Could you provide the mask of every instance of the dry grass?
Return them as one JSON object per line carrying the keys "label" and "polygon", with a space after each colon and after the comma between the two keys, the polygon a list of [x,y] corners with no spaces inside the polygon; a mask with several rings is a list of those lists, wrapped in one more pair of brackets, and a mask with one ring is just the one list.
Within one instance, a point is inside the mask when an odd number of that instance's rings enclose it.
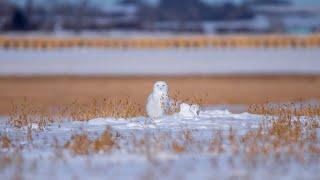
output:
{"label": "dry grass", "polygon": [[103,117],[125,118],[138,116],[143,115],[143,111],[140,104],[136,103],[131,97],[126,97],[122,99],[116,98],[110,98],[94,99],[87,104],[82,104],[77,101],[65,106],[65,108],[62,108],[62,116],[69,117],[73,120],[81,121],[85,121],[96,118]]}
{"label": "dry grass", "polygon": [[[85,121],[91,119],[102,117],[107,117],[124,118],[145,115],[145,101],[152,88],[153,83],[157,78],[95,78],[69,77],[17,78],[0,78],[0,113],[9,114],[10,118],[9,123],[14,127],[19,128],[24,127],[31,128],[35,125],[42,129],[49,124],[53,122],[59,122],[63,119],[67,118],[72,120]],[[170,95],[176,102],[183,102],[201,104],[238,103],[243,104],[262,103],[268,100],[278,101],[306,99],[313,98],[319,98],[320,78],[315,76],[297,77],[215,77],[163,78],[170,84]],[[263,106],[256,107],[252,106],[250,111],[261,114],[267,113],[272,114],[283,112],[284,106],[280,107],[275,106],[267,108]],[[296,115],[309,114],[320,114],[320,108],[311,107],[296,109],[284,108]],[[179,111],[179,104],[177,103],[170,113]],[[6,109],[11,106],[11,110]],[[237,92],[233,91],[237,88]],[[104,95],[108,95],[106,99]]]}
{"label": "dry grass", "polygon": [[223,142],[222,142],[223,140],[222,133],[221,131],[217,131],[214,136],[210,143],[208,151],[216,154],[219,154],[224,152]]}
{"label": "dry grass", "polygon": [[185,147],[181,145],[176,142],[173,142],[172,144],[172,148],[173,152],[177,153],[181,153],[186,151]]}
{"label": "dry grass", "polygon": [[[49,124],[54,122],[58,123],[66,119],[77,121],[86,121],[91,119],[103,117],[126,118],[139,116],[144,115],[140,105],[136,103],[128,97],[124,99],[111,98],[111,99],[104,98],[100,100],[94,99],[88,104],[81,104],[76,101],[72,103],[58,107],[48,108],[42,108],[31,103],[25,99],[22,103],[16,104],[12,104],[12,110],[9,116],[8,123],[13,127],[18,128],[27,128],[28,132],[37,125],[37,129],[42,130]],[[28,139],[32,140],[31,133],[28,133]]]}
{"label": "dry grass", "polygon": [[[191,96],[187,98],[182,96],[179,90],[177,90],[175,91],[170,93],[170,99],[171,103],[170,104],[170,108],[166,108],[167,112],[166,113],[171,115],[180,111],[180,105],[181,103],[196,104],[200,106],[203,106],[205,101],[206,101],[207,94],[205,95],[191,95]],[[163,106],[167,106],[165,105],[163,104]]]}
{"label": "dry grass", "polygon": [[[251,160],[258,155],[270,156],[271,154],[277,161],[294,157],[297,160],[304,162],[308,157],[306,154],[319,156],[320,145],[317,133],[317,129],[320,128],[319,111],[319,106],[313,105],[299,106],[292,104],[276,105],[268,105],[268,104],[249,109],[254,113],[264,114],[269,119],[262,123],[257,130],[251,130],[245,135],[241,137],[240,141],[245,147],[244,152],[247,156]],[[270,116],[267,115],[273,115],[270,121]],[[317,160],[320,160],[318,157]]]}
{"label": "dry grass", "polygon": [[[144,108],[132,98],[126,95],[123,99],[117,98],[103,98],[99,99],[93,98],[90,102],[86,103],[80,103],[77,99],[71,103],[54,107],[42,107],[33,103],[25,98],[22,102],[17,104],[13,103],[11,105],[12,109],[9,115],[9,124],[13,127],[18,128],[27,128],[28,132],[28,136],[27,137],[29,141],[32,141],[32,134],[31,129],[36,128],[34,129],[44,130],[47,125],[53,123],[53,122],[57,123],[61,122],[65,119],[77,121],[87,121],[91,119],[99,118],[104,117],[123,118],[127,118],[141,116],[145,116]],[[175,91],[171,97],[175,102],[170,109],[170,114],[174,113],[179,111],[179,106],[180,102],[186,102],[192,104],[197,104],[202,105],[206,98],[202,96],[192,96],[189,98],[182,98],[179,91]]]}
{"label": "dry grass", "polygon": [[[316,131],[320,128],[320,120],[317,112],[318,106],[294,106],[296,110],[292,111],[292,107],[288,105],[279,105],[280,110],[273,111],[274,105],[269,108],[265,105],[260,105],[258,109],[264,107],[265,109],[263,112],[259,111],[260,114],[264,114],[267,119],[263,120],[258,128],[250,129],[244,135],[240,135],[235,129],[231,128],[226,133],[219,130],[214,132],[210,141],[199,141],[193,137],[193,132],[189,130],[182,130],[178,135],[174,136],[165,133],[153,134],[149,136],[149,148],[155,157],[157,152],[168,151],[174,153],[203,153],[208,152],[219,156],[228,153],[234,158],[238,157],[243,158],[244,162],[250,165],[262,164],[267,160],[271,160],[277,163],[286,162],[293,160],[303,164],[307,163],[320,161],[320,140]],[[138,148],[146,143],[133,143],[134,148]],[[145,142],[145,139],[142,140],[133,142]],[[268,116],[272,112],[273,116]],[[169,149],[163,148],[164,147],[169,147]]]}
{"label": "dry grass", "polygon": [[0,137],[1,143],[1,148],[6,148],[7,149],[11,147],[11,141],[7,135],[3,135]]}
{"label": "dry grass", "polygon": [[202,36],[200,35],[184,37],[176,37],[156,38],[152,37],[128,38],[106,38],[69,38],[41,37],[29,37],[27,38],[23,37],[0,36],[0,47],[5,48],[14,48],[21,49],[25,48],[40,49],[46,50],[56,48],[88,47],[93,48],[117,48],[121,49],[134,48],[202,48],[206,47],[225,48],[286,48],[290,47],[309,48],[320,47],[320,37],[317,33],[305,36],[272,35],[256,35],[252,36],[248,35],[218,36]]}
{"label": "dry grass", "polygon": [[80,134],[78,135],[74,135],[72,136],[70,141],[66,142],[67,143],[63,146],[66,148],[70,149],[71,152],[78,155],[88,155],[89,153],[90,145],[92,142],[89,138],[87,134]]}
{"label": "dry grass", "polygon": [[63,76],[61,77],[0,77],[0,115],[8,115],[11,111],[11,105],[13,101],[16,104],[23,103],[25,98],[34,104],[42,108],[46,108],[61,107],[62,105],[71,104],[76,100],[76,104],[86,105],[93,103],[91,99],[95,99],[101,102],[104,97],[112,97],[107,99],[108,102],[116,96],[118,101],[130,97],[140,108],[143,113],[147,96],[148,96],[152,89],[153,83],[158,80],[164,80],[168,82],[170,88],[171,96],[177,95],[179,100],[194,101],[200,101],[189,99],[193,96],[198,95],[204,100],[201,104],[262,104],[268,101],[273,102],[287,102],[301,100],[320,99],[320,77],[316,76],[221,76],[193,77],[71,77]]}
{"label": "dry grass", "polygon": [[112,149],[113,148],[117,146],[116,142],[115,138],[116,139],[111,132],[111,130],[109,126],[103,133],[100,137],[93,142],[93,150],[96,152],[110,152]]}
{"label": "dry grass", "polygon": [[107,128],[106,128],[101,136],[94,140],[90,140],[88,135],[89,134],[85,133],[74,135],[72,136],[70,140],[65,143],[64,148],[69,149],[73,154],[78,155],[87,155],[90,153],[97,153],[110,152],[113,148],[117,147],[116,140],[116,136],[114,136],[111,132],[111,128],[109,127]]}
{"label": "dry grass", "polygon": [[304,103],[300,102],[293,102],[295,103],[280,104],[276,104],[268,103],[260,105],[251,105],[249,108],[249,112],[257,114],[272,115],[282,115],[284,114],[294,116],[299,116],[297,117],[304,116],[310,117],[319,116],[320,114],[320,105],[309,105],[311,104],[305,105]]}
{"label": "dry grass", "polygon": [[[275,163],[277,168],[290,162],[297,162],[304,166],[314,162],[317,166],[320,161],[320,141],[318,131],[320,127],[319,112],[319,107],[315,105],[298,105],[294,104],[276,105],[269,104],[252,106],[249,112],[256,113],[265,115],[266,119],[262,121],[258,128],[249,129],[245,134],[239,135],[238,131],[232,128],[226,131],[220,130],[214,130],[211,137],[205,140],[199,139],[194,135],[200,131],[194,130],[189,130],[182,127],[181,131],[175,131],[175,133],[158,131],[148,132],[147,136],[140,136],[133,132],[129,135],[123,135],[119,132],[114,131],[111,127],[107,127],[101,135],[91,137],[87,132],[83,131],[79,134],[74,135],[61,147],[57,141],[53,141],[54,152],[55,150],[57,158],[63,158],[64,149],[77,156],[89,156],[98,153],[112,153],[117,151],[143,155],[156,165],[158,153],[170,153],[178,155],[183,155],[190,154],[198,156],[204,155],[205,158],[209,154],[217,160],[221,157],[229,157],[231,167],[234,165],[235,161],[240,160],[241,167],[255,167],[271,162]],[[22,166],[24,160],[21,154],[21,146],[17,146],[21,141],[13,140],[7,135],[1,135],[0,164],[0,169],[13,165],[18,173]],[[6,153],[8,148],[15,153]]]}
{"label": "dry grass", "polygon": [[[69,104],[63,105],[59,107],[47,108],[42,108],[32,103],[26,99],[21,103],[17,104],[12,103],[12,110],[9,115],[9,123],[12,127],[17,128],[28,128],[28,139],[32,142],[32,136],[31,129],[37,126],[36,130],[37,129],[42,130],[49,124],[54,122],[58,123],[66,119],[77,121],[87,121],[91,119],[99,118],[104,117],[123,118],[127,118],[141,116],[145,116],[145,113],[140,104],[136,103],[133,99],[129,97],[125,97],[124,99],[112,98],[92,99],[88,104],[80,103],[76,100]],[[170,113],[173,113],[179,111],[179,103],[182,100],[178,100],[179,94],[174,96],[175,103],[172,107]],[[204,99],[199,98],[195,96],[191,98],[183,100],[182,101],[201,105]]]}
{"label": "dry grass", "polygon": [[[320,122],[319,117],[320,113],[318,105],[299,105],[291,103],[280,105],[268,104],[251,106],[249,112],[263,115],[266,119],[262,121],[258,128],[253,129],[249,129],[247,133],[239,136],[237,131],[230,127],[229,132],[216,131],[213,135],[210,141],[201,142],[193,137],[193,132],[189,130],[183,130],[175,136],[164,133],[150,133],[140,139],[136,138],[134,134],[130,138],[126,139],[127,143],[120,145],[119,141],[123,141],[122,137],[119,133],[114,134],[109,126],[102,134],[102,135],[93,140],[85,133],[75,135],[63,146],[76,155],[87,155],[92,153],[107,152],[118,149],[128,149],[128,146],[132,146],[130,151],[137,153],[144,153],[149,160],[153,160],[157,153],[164,151],[169,151],[177,154],[196,152],[200,153],[207,152],[217,155],[221,155],[230,152],[233,157],[244,157],[245,162],[255,165],[269,158],[277,162],[287,161],[293,159],[302,163],[306,163],[316,159],[318,162],[320,155],[320,141],[317,134],[320,127]],[[113,103],[108,103],[104,98],[101,103],[95,99],[91,105],[80,106],[75,103],[68,110],[64,109],[63,112],[58,111],[58,117],[64,115],[69,116],[75,120],[86,120],[93,118],[113,115],[114,116],[136,116],[139,110],[134,108],[135,104],[125,100],[120,101],[120,109],[128,109],[131,111],[115,112],[118,108],[112,107]],[[33,141],[31,123],[40,123],[39,126],[45,128],[44,124],[50,123],[38,120],[45,119],[52,121],[55,118],[43,118],[35,113],[41,111],[28,111],[27,105],[23,104],[21,109],[15,107],[15,112],[20,112],[22,115],[16,114],[11,118],[11,125],[17,128],[24,127],[20,125],[27,125],[27,137],[28,143]],[[1,142],[2,148],[10,148],[12,144],[8,136],[1,136]],[[118,101],[111,101],[115,103]]]}
{"label": "dry grass", "polygon": [[31,129],[33,125],[37,125],[40,129],[44,129],[46,125],[50,124],[54,121],[54,117],[51,112],[34,104],[30,103],[25,98],[22,103],[16,104],[12,103],[12,109],[9,115],[9,121],[10,125],[16,128],[19,128],[26,127],[29,129]]}
{"label": "dry grass", "polygon": [[[259,164],[263,164],[267,159],[276,162],[274,163],[288,162],[292,160],[303,164],[320,161],[320,140],[317,133],[320,127],[320,123],[318,111],[318,106],[312,105],[299,106],[291,104],[277,106],[282,110],[278,109],[274,110],[274,106],[260,105],[255,107],[260,110],[257,112],[250,108],[250,112],[264,114],[265,118],[260,124],[258,128],[249,129],[245,134],[241,135],[235,129],[231,128],[224,133],[220,130],[214,132],[210,141],[202,141],[193,137],[195,132],[188,130],[183,130],[176,135],[161,132],[150,134],[146,141],[145,137],[139,140],[134,137],[127,139],[128,143],[134,146],[134,148],[138,149],[145,145],[148,140],[148,147],[153,156],[160,152],[167,151],[178,154],[185,153],[211,153],[218,156],[230,153],[232,158],[241,157],[246,164],[255,166]],[[133,150],[132,152],[146,153],[145,151]],[[121,149],[126,149],[126,147],[118,147]],[[260,111],[263,107],[265,111]],[[154,157],[149,159],[155,159]]]}
{"label": "dry grass", "polygon": [[[226,152],[224,141],[228,142],[230,146],[229,149],[234,155],[239,154],[245,154],[249,157],[254,157],[262,155],[267,156],[274,155],[275,158],[281,158],[282,155],[289,156],[293,156],[300,160],[304,160],[304,152],[315,154],[319,154],[320,150],[317,129],[320,128],[320,122],[318,118],[320,114],[320,107],[317,105],[300,105],[292,104],[275,105],[271,104],[251,106],[248,112],[265,115],[268,120],[263,121],[258,129],[251,129],[245,135],[238,137],[236,131],[231,128],[225,137],[220,131],[216,132],[214,136],[208,145],[208,151],[218,154]],[[56,114],[50,113],[36,109],[30,104],[27,101],[19,106],[13,106],[13,110],[9,121],[12,126],[16,128],[27,127],[27,140],[31,142],[33,138],[32,135],[32,126],[36,123],[41,130],[48,124],[55,121],[55,117],[69,117],[74,120],[88,120],[94,118],[107,116],[120,117],[129,117],[142,115],[140,107],[128,99],[122,100],[109,100],[104,99],[101,101],[95,100],[91,103],[87,105],[82,105],[74,103],[59,111],[55,111]],[[109,151],[117,144],[113,136],[110,132],[110,128],[107,128],[104,133],[100,137],[93,141],[85,134],[75,135],[65,146],[74,153],[84,155],[89,153],[90,149],[95,152],[105,151]],[[152,140],[155,147],[165,147],[167,143],[171,144],[173,152],[180,153],[186,152],[190,147],[197,144],[193,138],[192,132],[187,130],[182,132],[181,137],[173,140],[170,136]],[[2,147],[6,148],[10,147],[11,143],[10,139],[6,136],[1,136]],[[136,146],[145,145],[146,139],[136,140]],[[201,147],[198,149],[205,149]]]}

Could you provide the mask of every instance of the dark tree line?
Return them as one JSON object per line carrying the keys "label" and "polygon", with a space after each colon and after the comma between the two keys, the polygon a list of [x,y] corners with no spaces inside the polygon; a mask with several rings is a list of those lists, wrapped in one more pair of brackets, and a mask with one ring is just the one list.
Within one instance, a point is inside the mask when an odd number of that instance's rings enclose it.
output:
{"label": "dark tree line", "polygon": [[[123,0],[119,3],[125,5],[130,4],[136,6],[138,10],[135,16],[138,18],[138,22],[131,22],[135,25],[129,24],[123,24],[125,27],[130,26],[141,27],[145,24],[152,24],[153,22],[166,21],[177,22],[181,23],[186,22],[216,21],[252,19],[255,15],[250,7],[251,5],[278,4],[288,4],[288,0],[247,0],[242,4],[223,3],[215,4],[207,4],[200,0],[160,0],[158,4],[154,6],[147,3],[143,0]],[[37,9],[33,7],[33,0],[28,0],[25,8],[18,8],[13,6],[8,21],[4,26],[2,24],[2,29],[15,30],[25,30],[42,28],[49,22],[55,24],[53,16],[60,16],[68,20],[65,24],[71,28],[77,26],[79,29],[88,27],[88,18],[90,21],[90,26],[97,28],[98,24],[94,24],[94,18],[116,18],[123,15],[121,14],[111,14],[98,6],[91,4],[89,0],[84,0],[78,1],[78,4],[71,4],[64,2],[60,4],[49,4],[48,7],[37,7]],[[34,21],[35,14],[39,22]],[[75,24],[70,24],[70,22],[74,22]]]}
{"label": "dark tree line", "polygon": [[140,18],[147,20],[170,21],[190,21],[213,20],[217,21],[222,20],[230,20],[249,19],[254,16],[253,12],[247,6],[243,5],[237,5],[230,3],[219,4],[213,5],[206,4],[199,0],[161,0],[158,6],[154,7],[142,6],[140,8]]}

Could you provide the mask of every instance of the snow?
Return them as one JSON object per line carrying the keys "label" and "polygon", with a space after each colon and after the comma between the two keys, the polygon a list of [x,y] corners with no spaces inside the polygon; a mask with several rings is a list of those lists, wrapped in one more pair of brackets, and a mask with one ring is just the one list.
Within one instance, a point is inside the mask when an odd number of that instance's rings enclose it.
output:
{"label": "snow", "polygon": [[42,51],[38,50],[12,50],[0,49],[0,75],[199,75],[248,74],[320,74],[320,61],[318,60],[320,56],[320,52],[318,48],[312,49],[245,49],[226,49],[204,48],[202,49],[129,49],[125,50],[117,49],[62,49]]}
{"label": "snow", "polygon": [[179,114],[182,116],[189,117],[193,117],[193,115],[191,111],[190,110],[190,105],[186,104],[187,103],[182,103],[180,106],[180,110]]}
{"label": "snow", "polygon": [[[207,142],[216,130],[223,131],[229,131],[231,127],[239,133],[243,133],[253,128],[257,128],[260,122],[267,118],[263,116],[247,113],[242,113],[234,114],[226,110],[218,110],[210,108],[202,110],[197,118],[186,117],[178,113],[160,118],[150,122],[146,121],[146,117],[138,117],[127,119],[117,119],[108,117],[93,119],[87,122],[73,121],[66,120],[60,123],[55,123],[50,125],[43,131],[37,131],[33,132],[34,141],[31,143],[24,139],[26,131],[14,129],[6,124],[6,117],[0,117],[0,132],[5,132],[12,138],[20,139],[20,143],[26,147],[22,151],[23,161],[21,165],[10,165],[0,168],[0,179],[8,179],[13,177],[18,174],[27,179],[69,179],[73,178],[78,179],[208,179],[241,178],[266,179],[275,178],[288,179],[315,178],[319,177],[320,167],[316,166],[303,165],[292,163],[277,165],[267,161],[262,165],[255,167],[248,167],[235,159],[231,159],[227,154],[223,156],[192,150],[188,153],[176,154],[166,150],[158,152],[153,150],[154,161],[148,161],[145,154],[137,152],[132,150],[132,144],[133,138],[143,137],[145,132],[158,136],[169,133],[172,138],[179,136],[179,132],[189,130],[198,143]],[[122,138],[120,144],[126,148],[107,153],[103,153],[91,154],[87,156],[76,156],[71,154],[66,150],[62,150],[61,156],[58,156],[59,152],[52,147],[52,143],[56,138],[62,146],[74,134],[85,132],[92,138],[99,136],[106,127],[111,127],[113,132],[118,132]],[[7,153],[2,149],[0,152],[0,156]]]}
{"label": "snow", "polygon": [[147,128],[161,130],[168,130],[181,129],[181,127],[195,130],[204,128],[210,130],[214,129],[227,130],[231,127],[238,129],[245,129],[249,127],[256,127],[259,123],[262,117],[259,115],[255,115],[247,113],[236,114],[232,114],[227,110],[210,110],[200,112],[199,116],[195,118],[196,117],[185,116],[185,114],[178,113],[171,116],[167,116],[153,120],[153,121],[145,126],[146,117],[142,117],[125,120],[118,120],[106,118],[100,118],[91,120],[85,124],[92,127],[99,126],[106,126],[111,125],[115,129],[140,130]]}

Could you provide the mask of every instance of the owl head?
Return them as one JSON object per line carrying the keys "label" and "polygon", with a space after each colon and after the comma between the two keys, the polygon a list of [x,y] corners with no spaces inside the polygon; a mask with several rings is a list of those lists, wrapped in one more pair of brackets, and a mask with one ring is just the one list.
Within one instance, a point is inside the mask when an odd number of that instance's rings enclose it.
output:
{"label": "owl head", "polygon": [[153,93],[158,94],[164,95],[168,94],[168,86],[166,82],[162,81],[158,81],[154,84],[153,89]]}

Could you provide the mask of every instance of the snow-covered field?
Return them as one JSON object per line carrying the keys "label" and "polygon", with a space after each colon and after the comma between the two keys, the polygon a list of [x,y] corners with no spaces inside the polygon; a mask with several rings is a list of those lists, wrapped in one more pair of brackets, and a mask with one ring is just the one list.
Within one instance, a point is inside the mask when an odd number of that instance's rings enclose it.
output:
{"label": "snow-covered field", "polygon": [[287,49],[283,48],[279,49],[219,49],[209,48],[207,49],[130,49],[126,50],[116,49],[63,49],[42,51],[38,50],[12,50],[0,49],[0,75],[214,75],[237,74],[265,74],[269,75],[280,74],[320,74],[320,52],[318,48],[314,49]]}
{"label": "snow-covered field", "polygon": [[[39,128],[39,124],[31,124],[27,127],[20,128],[14,127],[10,124],[8,117],[0,117],[0,179],[158,179],[297,179],[320,179],[320,120],[318,116],[312,118],[284,116],[296,120],[278,124],[274,129],[267,129],[279,117],[251,114],[246,112],[237,114],[214,107],[202,109],[198,116],[188,116],[177,113],[152,121],[144,116],[124,119],[106,117],[84,121],[65,119],[51,123]],[[66,49],[44,51],[28,50],[8,50],[0,49],[0,75],[164,75],[243,74],[320,74],[320,53],[319,49],[209,49],[150,49],[146,50],[138,49],[124,50],[110,49],[106,50],[90,49]],[[259,131],[266,124],[266,131]],[[20,114],[22,119],[30,115]],[[284,135],[284,140],[276,135]],[[320,110],[316,111],[311,113],[319,114]],[[289,122],[290,128],[284,126]],[[293,123],[298,120],[303,123]]]}
{"label": "snow-covered field", "polygon": [[[220,153],[209,151],[212,139],[220,132],[223,137],[230,133],[231,127],[237,137],[245,134],[250,130],[256,130],[263,121],[269,121],[269,117],[247,113],[233,114],[226,110],[217,110],[209,108],[201,111],[199,117],[189,117],[177,114],[164,117],[151,122],[144,117],[125,119],[103,118],[93,119],[87,122],[71,121],[65,121],[49,125],[43,131],[37,130],[37,126],[32,126],[32,140],[27,138],[27,130],[11,128],[6,122],[6,117],[1,118],[0,132],[7,135],[15,140],[15,146],[22,146],[15,152],[11,149],[0,149],[0,179],[6,179],[20,177],[27,179],[224,179],[228,178],[245,179],[320,179],[319,155],[310,163],[303,163],[290,159],[283,161],[275,161],[272,157],[249,163],[244,160],[243,154],[235,155],[232,151],[232,144],[226,139],[221,143],[226,152]],[[85,133],[89,135],[90,139],[95,139],[102,134],[108,126],[117,139],[117,147],[107,152],[90,153],[86,155],[74,155],[67,149],[61,148],[74,134]],[[172,149],[173,143],[182,144],[188,149],[176,147]],[[4,155],[13,157],[10,162],[3,161]],[[318,137],[320,132],[318,127]]]}

